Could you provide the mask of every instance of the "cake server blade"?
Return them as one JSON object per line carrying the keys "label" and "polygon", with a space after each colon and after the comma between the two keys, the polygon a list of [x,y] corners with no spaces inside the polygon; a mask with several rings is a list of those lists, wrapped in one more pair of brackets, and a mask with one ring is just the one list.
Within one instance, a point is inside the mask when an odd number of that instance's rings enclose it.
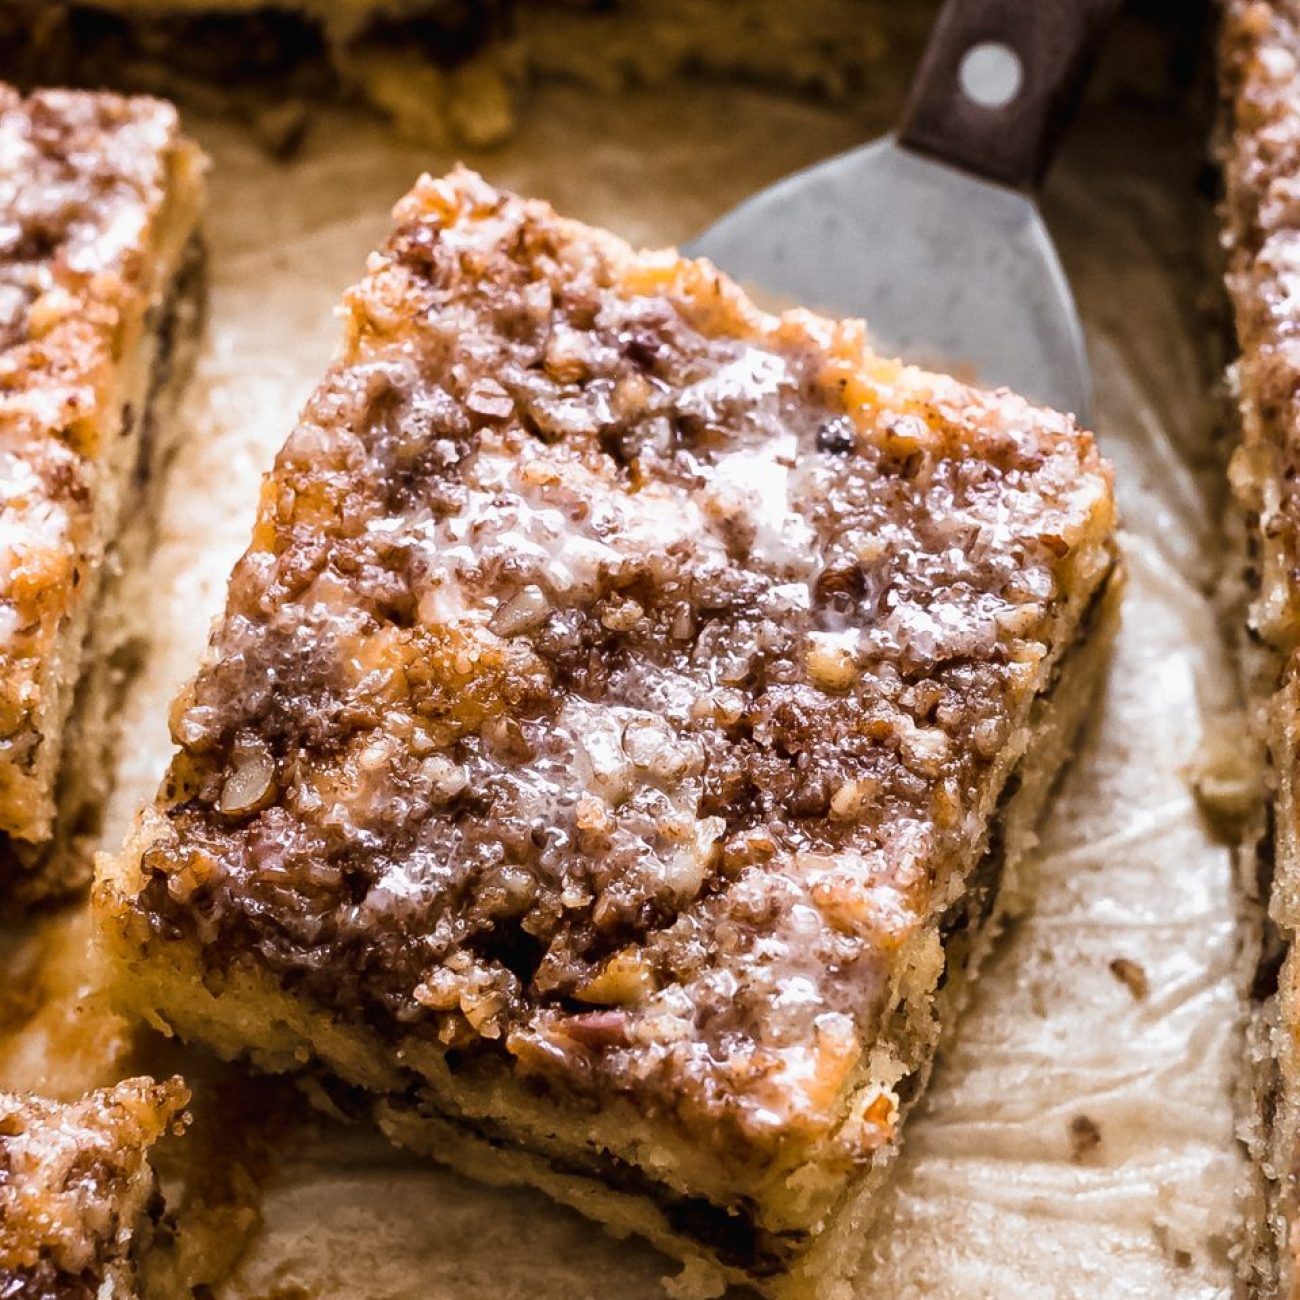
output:
{"label": "cake server blade", "polygon": [[947,0],[928,44],[898,133],[789,176],[737,206],[688,248],[766,295],[836,314],[865,317],[877,350],[955,372],[989,386],[1004,385],[1087,420],[1091,379],[1081,324],[1066,277],[1034,197],[1064,123],[1074,106],[1101,33],[1118,0]]}

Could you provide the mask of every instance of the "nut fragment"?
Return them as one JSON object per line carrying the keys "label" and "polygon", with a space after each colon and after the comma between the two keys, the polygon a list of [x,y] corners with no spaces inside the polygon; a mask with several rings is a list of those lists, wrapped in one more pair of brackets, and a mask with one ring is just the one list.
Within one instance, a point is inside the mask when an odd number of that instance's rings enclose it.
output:
{"label": "nut fragment", "polygon": [[167,889],[170,896],[179,902],[187,902],[219,873],[219,863],[210,855],[199,848],[187,855],[167,877]]}
{"label": "nut fragment", "polygon": [[653,975],[641,956],[634,950],[629,949],[615,954],[609,959],[600,973],[587,981],[576,990],[575,995],[581,1001],[593,1004],[610,1006],[631,1005],[642,1001],[654,988]]}
{"label": "nut fragment", "polygon": [[808,671],[814,683],[828,691],[844,691],[850,688],[857,679],[858,671],[853,654],[843,643],[842,639],[832,634],[814,633],[809,636],[805,659]]}
{"label": "nut fragment", "polygon": [[460,993],[460,1010],[473,1029],[485,1038],[494,1039],[501,1036],[502,1029],[500,1017],[505,1008],[504,1000],[498,992],[491,990],[481,992],[477,990],[465,990]]}
{"label": "nut fragment", "polygon": [[648,773],[653,779],[667,783],[674,783],[698,769],[702,763],[702,755],[696,746],[678,737],[667,724],[656,718],[633,718],[625,727],[622,737],[622,749],[635,767]]}
{"label": "nut fragment", "polygon": [[431,1010],[444,1011],[459,1009],[460,989],[460,982],[453,972],[443,967],[439,967],[432,970],[413,990],[413,996],[419,1004]]}
{"label": "nut fragment", "polygon": [[631,599],[624,599],[617,601],[611,601],[601,615],[601,624],[610,631],[626,632],[631,631],[644,615],[644,610],[639,603]]}
{"label": "nut fragment", "polygon": [[973,731],[973,739],[976,749],[982,757],[989,759],[995,756],[1001,749],[1008,729],[1002,719],[986,718],[977,723]]}
{"label": "nut fragment", "polygon": [[270,753],[258,739],[245,739],[237,743],[232,753],[232,764],[224,779],[219,798],[219,811],[228,816],[245,816],[260,810],[270,803],[275,793],[275,763]]}
{"label": "nut fragment", "polygon": [[830,803],[830,815],[834,820],[850,820],[857,816],[875,792],[877,787],[876,782],[865,779],[857,779],[844,782],[832,795]]}
{"label": "nut fragment", "polygon": [[431,794],[437,799],[448,801],[454,798],[466,788],[468,778],[464,768],[444,755],[434,754],[423,760],[421,764],[421,773],[429,783]]}
{"label": "nut fragment", "polygon": [[548,617],[549,605],[546,596],[538,586],[530,584],[524,587],[509,600],[496,609],[490,622],[490,629],[499,636],[512,636],[539,626]]}
{"label": "nut fragment", "polygon": [[577,383],[590,376],[593,346],[589,334],[564,325],[557,325],[546,342],[544,353],[544,363],[547,374],[558,382],[568,384]]}
{"label": "nut fragment", "polygon": [[514,413],[514,401],[502,386],[491,378],[483,378],[474,383],[465,397],[465,407],[486,420],[506,420]]}
{"label": "nut fragment", "polygon": [[911,769],[932,776],[937,775],[949,754],[950,744],[947,734],[938,728],[914,726],[905,730],[901,738],[900,747],[904,760]]}
{"label": "nut fragment", "polygon": [[572,1015],[564,1022],[563,1035],[581,1046],[597,1051],[626,1046],[629,1042],[627,1017],[623,1012],[615,1010],[603,1010]]}
{"label": "nut fragment", "polygon": [[1028,636],[1041,621],[1043,616],[1042,606],[1031,601],[999,610],[995,617],[998,627],[1003,634],[1010,637]]}

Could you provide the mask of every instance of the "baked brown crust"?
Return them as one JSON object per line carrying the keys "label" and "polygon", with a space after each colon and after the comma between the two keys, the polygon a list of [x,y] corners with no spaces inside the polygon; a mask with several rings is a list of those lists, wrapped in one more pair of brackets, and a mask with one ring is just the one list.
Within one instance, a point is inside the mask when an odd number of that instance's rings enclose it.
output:
{"label": "baked brown crust", "polygon": [[178,752],[157,808],[100,893],[108,924],[146,964],[180,942],[219,983],[250,967],[324,1021],[366,1024],[403,1060],[412,1042],[465,1070],[504,1070],[540,1094],[604,1105],[616,1098],[683,1136],[741,1187],[816,1155],[838,1186],[894,1136],[899,1103],[888,1087],[861,1088],[899,987],[919,965],[939,978],[939,921],[964,893],[1008,776],[1029,741],[1029,713],[1114,564],[1111,477],[1091,438],[1063,416],[873,357],[858,324],[763,314],[709,264],[629,247],[463,172],[420,183],[396,209],[396,230],[347,301],[347,344],[267,477],[252,545],[235,570],[205,666],[172,714]]}
{"label": "baked brown crust", "polygon": [[85,1300],[107,1293],[125,1300],[136,1294],[136,1255],[150,1232],[155,1187],[147,1150],[178,1121],[190,1095],[179,1078],[159,1084],[141,1077],[95,1092],[71,1104],[0,1093],[0,1294],[34,1300]]}
{"label": "baked brown crust", "polygon": [[100,584],[100,573],[130,482],[143,412],[132,407],[148,386],[139,376],[160,305],[195,222],[201,185],[200,155],[181,135],[174,108],[157,100],[46,90],[25,98],[0,84],[0,490],[3,494],[3,526],[0,530],[0,832],[16,841],[39,845],[53,834],[62,735],[82,661],[82,645]]}

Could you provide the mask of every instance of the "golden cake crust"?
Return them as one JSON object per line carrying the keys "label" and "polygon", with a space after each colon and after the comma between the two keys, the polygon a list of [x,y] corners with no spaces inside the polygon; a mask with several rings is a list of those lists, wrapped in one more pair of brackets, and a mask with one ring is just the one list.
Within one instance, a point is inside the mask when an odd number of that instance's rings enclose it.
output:
{"label": "golden cake crust", "polygon": [[362,1018],[396,1042],[412,1035],[462,1059],[488,1054],[545,1087],[583,1096],[621,1096],[745,1160],[831,1141],[848,1169],[893,1136],[894,1103],[881,1095],[844,1114],[913,937],[959,897],[1006,775],[1024,746],[1027,714],[1113,561],[1110,471],[1070,419],[872,357],[859,325],[761,313],[707,263],[643,253],[462,173],[421,183],[396,209],[396,231],[347,302],[347,345],[266,479],[253,544],[236,569],[205,668],[173,712],[177,754],[157,813],[145,820],[138,895],[109,904],[133,915],[141,944],[184,936],[214,969],[254,963],[326,1015]]}
{"label": "golden cake crust", "polygon": [[75,1103],[59,1103],[31,1096],[0,1095],[0,1294],[56,1300],[98,1296],[106,1281],[125,1300],[133,1291],[132,1243],[153,1198],[153,1176],[146,1159],[149,1148],[177,1121],[190,1095],[178,1078],[161,1084],[141,1077],[90,1094]]}
{"label": "golden cake crust", "polygon": [[94,602],[103,555],[115,529],[122,474],[115,447],[144,413],[123,407],[131,360],[193,223],[200,172],[197,151],[181,137],[174,108],[159,101],[80,92],[40,91],[26,98],[0,84],[0,577],[0,831],[19,840],[42,841],[51,835],[60,742],[86,627],[85,607]]}

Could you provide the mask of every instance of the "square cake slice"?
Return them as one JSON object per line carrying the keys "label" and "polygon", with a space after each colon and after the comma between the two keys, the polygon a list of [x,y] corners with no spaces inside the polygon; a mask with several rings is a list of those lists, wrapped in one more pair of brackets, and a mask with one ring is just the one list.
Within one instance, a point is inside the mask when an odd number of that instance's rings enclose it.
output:
{"label": "square cake slice", "polygon": [[71,1104],[0,1093],[0,1296],[36,1300],[130,1300],[143,1294],[144,1263],[161,1210],[161,1198],[147,1156],[154,1143],[179,1121],[189,1093],[178,1078],[159,1084],[141,1077],[92,1093]]}
{"label": "square cake slice", "polygon": [[462,172],[420,182],[395,210],[395,230],[346,301],[346,343],[266,478],[252,544],[236,568],[202,671],[174,706],[176,755],[157,802],[117,860],[102,859],[96,903],[127,1007],[156,1024],[272,1070],[308,1072],[339,1106],[373,1116],[393,1138],[484,1178],[530,1182],[620,1231],[636,1230],[715,1278],[808,1295],[855,1262],[880,1181],[999,898],[1009,898],[1034,820],[1101,667],[1117,589],[1111,471],[1068,417],[872,356],[860,323],[761,313],[709,263],[647,253]]}
{"label": "square cake slice", "polygon": [[200,203],[202,170],[199,152],[180,133],[175,109],[157,100],[46,90],[25,98],[0,84],[0,900],[22,900],[64,891],[89,879],[89,852],[78,853],[77,838],[91,830],[107,777],[105,704],[112,693],[111,645],[95,643],[94,624],[108,636],[102,607],[107,573],[132,559],[117,543],[124,525],[134,519],[130,537],[146,535],[139,521],[143,496],[169,430],[167,402],[182,372],[181,337],[195,317],[183,304],[195,281],[192,239]]}

